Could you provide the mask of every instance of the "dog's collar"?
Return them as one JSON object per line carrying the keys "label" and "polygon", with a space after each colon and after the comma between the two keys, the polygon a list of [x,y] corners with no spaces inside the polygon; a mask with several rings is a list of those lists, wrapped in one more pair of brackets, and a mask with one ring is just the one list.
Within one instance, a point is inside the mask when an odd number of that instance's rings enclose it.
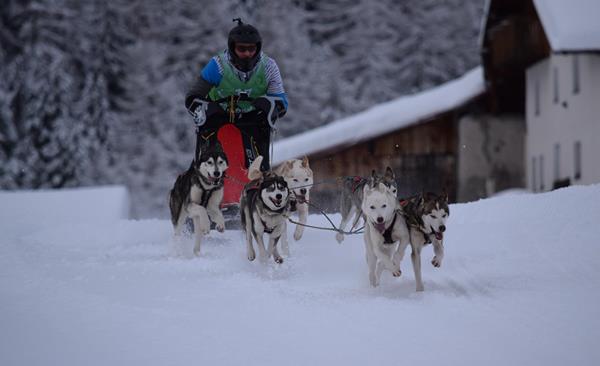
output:
{"label": "dog's collar", "polygon": [[223,175],[213,181],[211,181],[204,177],[203,175],[199,174],[198,175],[200,178],[201,182],[208,186],[217,187],[219,187],[223,185]]}

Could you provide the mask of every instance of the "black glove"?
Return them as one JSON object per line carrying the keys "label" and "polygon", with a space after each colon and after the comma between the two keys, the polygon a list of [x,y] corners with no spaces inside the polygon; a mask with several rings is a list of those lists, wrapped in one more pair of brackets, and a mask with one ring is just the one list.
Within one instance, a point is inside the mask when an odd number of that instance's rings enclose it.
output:
{"label": "black glove", "polygon": [[258,112],[258,115],[263,114],[267,115],[271,107],[271,103],[268,99],[263,97],[259,97],[252,102],[252,104]]}
{"label": "black glove", "polygon": [[[258,116],[264,115],[266,120],[271,107],[271,103],[268,99],[263,97],[260,97],[254,100],[253,105],[257,111]],[[285,108],[282,102],[276,99],[274,110],[271,117],[273,123],[277,121],[277,119],[283,117],[286,112]]]}

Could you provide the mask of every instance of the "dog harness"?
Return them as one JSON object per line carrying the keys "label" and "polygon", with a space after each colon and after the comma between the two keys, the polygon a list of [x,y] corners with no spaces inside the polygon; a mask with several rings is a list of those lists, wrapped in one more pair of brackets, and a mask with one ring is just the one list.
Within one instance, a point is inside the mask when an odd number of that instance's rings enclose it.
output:
{"label": "dog harness", "polygon": [[[223,186],[223,177],[220,178],[216,180],[216,184],[213,188],[209,189],[204,189],[204,186],[200,185],[203,188],[200,205],[204,207],[206,207],[213,193],[217,190],[222,188]],[[212,183],[207,181],[204,177],[200,175],[200,180],[207,185],[215,185]],[[193,177],[196,178],[197,180],[197,177]]]}
{"label": "dog harness", "polygon": [[355,176],[353,177],[349,177],[350,180],[351,178],[352,184],[352,191],[354,192],[359,188],[364,185],[367,181],[367,178],[366,178],[359,176]]}
{"label": "dog harness", "polygon": [[414,212],[414,201],[413,201],[415,197],[404,199],[400,199],[399,202],[402,209],[401,213],[405,217],[407,224],[411,227],[415,228],[423,234],[425,241],[424,245],[432,243],[430,236],[434,233],[426,233],[425,230],[424,223],[421,218],[417,216]]}
{"label": "dog harness", "polygon": [[394,240],[392,238],[392,233],[395,222],[397,218],[397,213],[394,213],[394,218],[391,224],[382,234],[382,235],[384,238],[384,244],[393,244],[394,242]]}

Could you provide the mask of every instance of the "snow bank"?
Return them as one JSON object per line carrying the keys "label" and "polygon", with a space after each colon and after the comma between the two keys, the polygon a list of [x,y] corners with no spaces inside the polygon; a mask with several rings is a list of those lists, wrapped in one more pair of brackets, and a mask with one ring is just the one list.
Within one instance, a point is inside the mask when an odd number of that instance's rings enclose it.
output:
{"label": "snow bank", "polygon": [[128,218],[129,210],[129,195],[127,189],[122,186],[108,186],[106,187],[81,188],[54,190],[42,190],[0,191],[0,222],[12,222],[11,231],[22,231],[34,227],[50,227],[56,225],[101,221],[114,221]]}

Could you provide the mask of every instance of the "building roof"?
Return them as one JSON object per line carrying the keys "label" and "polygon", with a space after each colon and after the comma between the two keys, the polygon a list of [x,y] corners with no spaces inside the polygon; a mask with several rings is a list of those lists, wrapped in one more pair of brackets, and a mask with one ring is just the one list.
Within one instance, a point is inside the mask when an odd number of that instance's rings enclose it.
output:
{"label": "building roof", "polygon": [[395,100],[375,106],[363,112],[330,123],[324,126],[275,142],[273,150],[272,162],[274,166],[286,160],[313,154],[334,148],[354,145],[363,141],[403,128],[417,124],[431,117],[458,107],[459,107],[485,91],[482,68],[477,67],[459,78],[436,87],[416,94],[401,97]]}
{"label": "building roof", "polygon": [[600,1],[596,0],[533,0],[537,11],[551,46],[553,50],[558,52],[565,51],[583,51],[600,50],[600,22],[598,16],[600,13]]}

